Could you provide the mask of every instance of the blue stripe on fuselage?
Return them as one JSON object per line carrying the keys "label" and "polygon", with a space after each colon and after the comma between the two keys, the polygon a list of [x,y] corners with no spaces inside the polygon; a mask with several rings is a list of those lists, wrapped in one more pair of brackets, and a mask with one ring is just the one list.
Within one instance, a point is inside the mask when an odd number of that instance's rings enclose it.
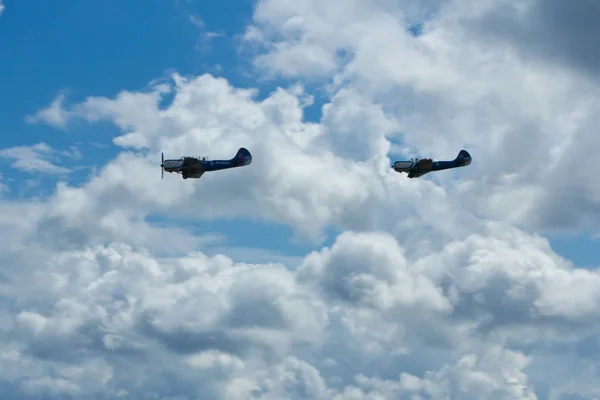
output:
{"label": "blue stripe on fuselage", "polygon": [[431,171],[437,171],[454,168],[459,167],[459,165],[457,161],[438,161],[432,163],[432,167]]}
{"label": "blue stripe on fuselage", "polygon": [[236,163],[230,160],[214,160],[210,161],[201,161],[201,164],[205,171],[212,171],[231,168],[235,167],[238,165]]}

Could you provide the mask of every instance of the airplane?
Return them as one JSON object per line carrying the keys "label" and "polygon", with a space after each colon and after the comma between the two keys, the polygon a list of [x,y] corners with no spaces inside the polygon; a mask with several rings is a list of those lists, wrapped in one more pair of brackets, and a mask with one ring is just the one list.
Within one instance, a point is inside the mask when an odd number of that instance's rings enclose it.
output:
{"label": "airplane", "polygon": [[433,161],[431,158],[425,159],[412,158],[408,161],[396,161],[392,167],[398,173],[406,172],[408,174],[408,178],[418,178],[430,172],[462,167],[470,165],[472,160],[471,156],[467,151],[463,149],[459,153],[456,159],[449,161]]}
{"label": "airplane", "polygon": [[161,169],[162,167],[161,179],[164,179],[164,172],[175,173],[182,174],[183,179],[193,178],[198,179],[206,172],[246,166],[252,163],[252,154],[245,148],[240,148],[235,157],[229,160],[214,160],[210,161],[203,157],[193,157],[185,156],[178,159],[171,159],[165,160],[163,152],[161,155]]}

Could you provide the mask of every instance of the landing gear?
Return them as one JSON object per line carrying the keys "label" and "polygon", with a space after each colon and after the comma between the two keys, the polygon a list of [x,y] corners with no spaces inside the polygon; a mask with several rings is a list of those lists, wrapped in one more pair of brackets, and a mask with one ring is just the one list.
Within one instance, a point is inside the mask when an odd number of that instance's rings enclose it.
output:
{"label": "landing gear", "polygon": [[188,174],[187,172],[183,172],[182,175],[183,179],[188,179]]}

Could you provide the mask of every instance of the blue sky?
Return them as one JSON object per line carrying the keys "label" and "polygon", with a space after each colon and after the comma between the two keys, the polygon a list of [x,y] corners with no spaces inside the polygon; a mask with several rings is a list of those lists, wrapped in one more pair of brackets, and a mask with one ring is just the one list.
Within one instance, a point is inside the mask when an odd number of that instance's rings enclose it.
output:
{"label": "blue sky", "polygon": [[[24,117],[49,104],[58,93],[64,93],[68,101],[77,101],[88,95],[112,97],[121,90],[138,90],[173,68],[183,75],[208,72],[227,78],[234,86],[259,87],[264,96],[280,82],[264,82],[252,78],[249,60],[239,56],[236,39],[251,18],[253,2],[246,0],[232,0],[224,2],[169,0],[85,1],[8,0],[0,25],[0,58],[9,61],[0,63],[0,75],[9,79],[2,79],[0,102],[0,147],[7,148],[44,142],[61,152],[77,145],[82,159],[62,159],[62,166],[82,168],[70,174],[70,182],[75,185],[88,177],[92,166],[100,166],[118,153],[110,140],[119,133],[113,125],[103,123],[91,125],[79,124],[64,132],[42,124],[32,125],[25,123]],[[304,254],[309,247],[290,245],[291,229],[246,221],[248,228],[256,230],[254,238],[241,237],[239,224],[228,221],[205,222],[200,228],[227,234],[232,246],[264,246],[265,241],[256,237],[269,238],[270,248],[298,255]],[[60,176],[36,176],[10,167],[11,160],[3,160],[0,169],[5,183],[11,187],[10,197],[49,196]],[[555,250],[582,266],[599,264],[598,242],[587,235],[556,235],[551,241]],[[319,103],[308,112],[307,118],[319,118]],[[203,42],[206,32],[219,33],[209,41]],[[199,151],[210,156],[210,149]]]}

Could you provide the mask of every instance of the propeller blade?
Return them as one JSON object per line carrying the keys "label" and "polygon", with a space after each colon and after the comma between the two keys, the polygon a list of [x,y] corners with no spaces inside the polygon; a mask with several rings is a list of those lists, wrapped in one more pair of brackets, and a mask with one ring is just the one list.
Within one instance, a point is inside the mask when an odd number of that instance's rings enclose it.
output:
{"label": "propeller blade", "polygon": [[161,152],[161,179],[164,179],[164,153]]}

